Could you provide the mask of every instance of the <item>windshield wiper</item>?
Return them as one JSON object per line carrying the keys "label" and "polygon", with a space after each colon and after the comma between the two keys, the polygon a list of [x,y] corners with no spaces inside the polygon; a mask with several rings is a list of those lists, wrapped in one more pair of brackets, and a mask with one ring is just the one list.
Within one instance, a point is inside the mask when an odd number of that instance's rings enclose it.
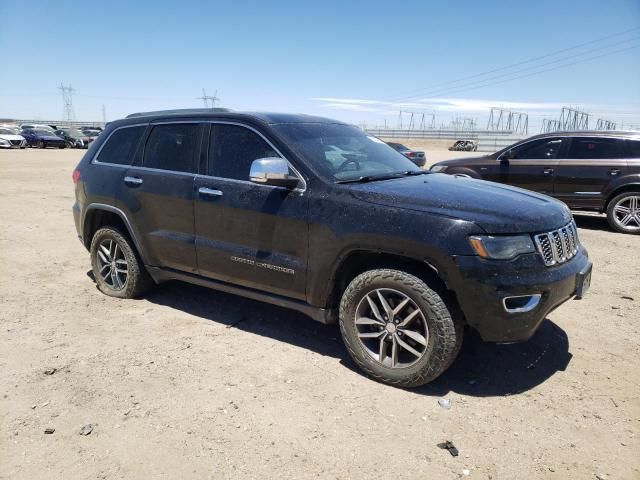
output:
{"label": "windshield wiper", "polygon": [[378,175],[368,175],[350,179],[338,180],[335,182],[339,184],[354,183],[367,183],[367,182],[400,178],[406,176],[420,175],[430,173],[426,171],[421,170],[419,171],[408,171],[392,172],[384,174]]}
{"label": "windshield wiper", "polygon": [[342,184],[351,183],[364,183],[374,181],[393,179],[400,178],[399,174],[386,174],[384,175],[368,175],[350,179],[341,180],[337,180],[336,183]]}

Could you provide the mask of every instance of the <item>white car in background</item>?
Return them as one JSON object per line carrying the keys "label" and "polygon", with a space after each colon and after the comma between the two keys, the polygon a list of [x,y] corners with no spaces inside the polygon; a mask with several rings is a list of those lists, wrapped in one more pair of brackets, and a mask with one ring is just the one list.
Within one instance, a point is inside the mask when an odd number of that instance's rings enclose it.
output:
{"label": "white car in background", "polygon": [[18,148],[22,149],[26,148],[27,143],[24,137],[15,133],[15,130],[7,128],[0,128],[0,148]]}

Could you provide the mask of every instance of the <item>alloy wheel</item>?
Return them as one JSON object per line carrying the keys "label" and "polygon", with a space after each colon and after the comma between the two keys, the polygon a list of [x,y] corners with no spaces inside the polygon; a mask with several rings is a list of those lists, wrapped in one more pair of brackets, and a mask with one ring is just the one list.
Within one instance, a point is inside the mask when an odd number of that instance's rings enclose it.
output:
{"label": "alloy wheel", "polygon": [[620,229],[630,232],[640,231],[640,195],[631,195],[622,198],[614,205],[613,210],[614,221],[618,225]]}
{"label": "alloy wheel", "polygon": [[126,284],[128,276],[128,264],[124,252],[115,240],[111,239],[106,239],[99,243],[96,255],[96,259],[98,267],[99,274],[107,285],[114,290],[122,290]]}
{"label": "alloy wheel", "polygon": [[368,292],[358,304],[355,314],[355,322],[358,338],[369,355],[375,360],[386,367],[397,368],[406,368],[416,363],[424,356],[428,349],[429,331],[425,315],[411,298],[403,293],[393,289],[381,288]]}

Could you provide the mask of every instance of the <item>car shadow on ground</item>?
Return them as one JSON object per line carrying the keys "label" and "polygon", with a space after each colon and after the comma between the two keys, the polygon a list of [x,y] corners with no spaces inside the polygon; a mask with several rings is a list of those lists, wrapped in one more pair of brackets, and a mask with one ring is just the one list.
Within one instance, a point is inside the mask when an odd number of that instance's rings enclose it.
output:
{"label": "car shadow on ground", "polygon": [[[461,353],[451,367],[436,381],[412,391],[429,396],[443,396],[450,392],[479,397],[501,396],[522,393],[542,383],[559,371],[564,371],[571,360],[568,338],[564,330],[550,320],[545,320],[534,336],[527,342],[508,345],[485,343],[473,331],[467,332]],[[339,359],[341,364],[355,372],[363,374],[348,355],[342,342],[337,325],[323,325],[298,312],[193,285],[177,282],[169,282],[156,287],[145,299],[153,303],[166,306],[222,325],[269,338]]]}
{"label": "car shadow on ground", "polygon": [[574,212],[573,214],[577,227],[592,230],[598,230],[602,231],[613,232],[607,221],[606,215],[588,214],[580,214]]}

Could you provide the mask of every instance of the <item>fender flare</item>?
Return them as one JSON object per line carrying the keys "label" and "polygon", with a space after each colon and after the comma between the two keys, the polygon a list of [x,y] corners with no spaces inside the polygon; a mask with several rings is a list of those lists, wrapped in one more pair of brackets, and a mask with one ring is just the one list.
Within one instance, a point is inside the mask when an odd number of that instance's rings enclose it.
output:
{"label": "fender flare", "polygon": [[416,256],[408,254],[408,252],[400,252],[389,249],[378,249],[356,246],[352,246],[349,248],[345,248],[336,258],[331,268],[323,295],[324,298],[328,298],[335,285],[337,275],[343,265],[352,254],[363,253],[389,255],[400,257],[413,262],[421,263],[430,270],[444,283],[447,288],[451,288],[449,275],[449,271],[440,261],[436,260],[429,256]]}
{"label": "fender flare", "polygon": [[454,167],[447,168],[443,173],[451,175],[457,175],[466,176],[470,178],[477,179],[482,179],[481,175],[474,170],[466,167]]}
{"label": "fender flare", "polygon": [[98,203],[90,203],[84,210],[81,221],[81,229],[83,238],[83,242],[88,248],[87,243],[88,239],[85,238],[86,219],[89,213],[94,210],[100,210],[114,213],[120,217],[124,224],[130,237],[132,240],[137,251],[146,266],[147,263],[145,254],[129,220],[124,212],[116,207],[110,205]]}

